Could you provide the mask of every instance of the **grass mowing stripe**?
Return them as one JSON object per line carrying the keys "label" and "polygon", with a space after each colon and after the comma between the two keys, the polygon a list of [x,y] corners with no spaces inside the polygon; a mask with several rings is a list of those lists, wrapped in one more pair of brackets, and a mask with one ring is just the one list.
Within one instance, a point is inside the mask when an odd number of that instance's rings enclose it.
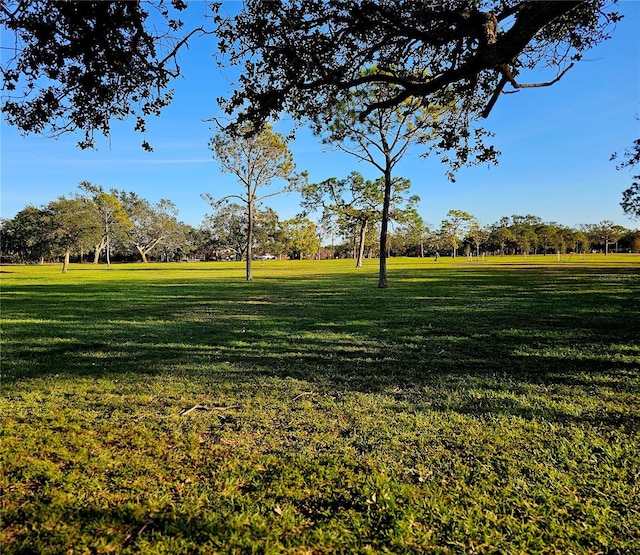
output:
{"label": "grass mowing stripe", "polygon": [[390,259],[391,289],[376,290],[376,260],[357,271],[350,261],[269,261],[255,266],[255,283],[242,282],[242,264],[75,266],[63,276],[57,267],[2,267],[2,359],[0,451],[0,543],[6,553],[584,553],[631,553],[640,550],[640,258],[576,256],[559,262],[554,257],[496,258],[486,261]]}

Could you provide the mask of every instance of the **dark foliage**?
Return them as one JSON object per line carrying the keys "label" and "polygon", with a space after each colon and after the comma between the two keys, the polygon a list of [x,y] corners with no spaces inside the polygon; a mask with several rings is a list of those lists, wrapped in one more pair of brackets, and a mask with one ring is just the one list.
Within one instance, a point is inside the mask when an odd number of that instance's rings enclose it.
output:
{"label": "dark foliage", "polygon": [[[633,177],[633,181],[631,186],[623,192],[623,197],[621,205],[625,213],[631,216],[640,218],[640,173],[636,173]],[[618,165],[618,169],[629,168],[635,168],[640,162],[640,139],[636,139],[633,146],[625,151],[624,160]],[[615,160],[616,155],[612,156]]]}
{"label": "dark foliage", "polygon": [[[176,58],[178,51],[198,29],[181,35],[182,22],[172,17],[172,12],[183,10],[187,5],[181,0],[155,0],[151,2],[85,1],[63,1],[59,2],[16,0],[1,3],[0,22],[4,28],[2,72],[4,96],[2,110],[7,120],[25,133],[46,133],[56,137],[67,132],[81,132],[85,137],[78,143],[81,148],[94,148],[94,132],[109,135],[112,120],[134,117],[136,130],[144,133],[148,116],[155,115],[172,100],[172,92],[168,87],[171,80],[181,74]],[[150,150],[150,145],[144,139],[143,148]]]}
{"label": "dark foliage", "polygon": [[[444,145],[453,148],[474,132],[469,125],[472,117],[487,116],[506,85],[515,89],[554,84],[584,52],[607,37],[607,28],[621,17],[607,6],[613,3],[607,0],[567,1],[491,0],[480,3],[474,0],[450,0],[435,2],[420,0],[309,0],[305,2],[270,1],[250,2],[237,17],[219,21],[219,49],[225,56],[220,63],[242,65],[243,71],[233,96],[220,100],[229,114],[239,113],[239,121],[263,122],[285,111],[298,119],[313,118],[329,105],[339,104],[354,90],[374,82],[392,86],[396,92],[389,98],[369,103],[361,112],[362,118],[376,109],[397,106],[410,97],[427,98],[441,105],[458,104],[440,124],[438,131]],[[548,83],[524,84],[518,81],[524,70],[546,66],[552,74]]]}

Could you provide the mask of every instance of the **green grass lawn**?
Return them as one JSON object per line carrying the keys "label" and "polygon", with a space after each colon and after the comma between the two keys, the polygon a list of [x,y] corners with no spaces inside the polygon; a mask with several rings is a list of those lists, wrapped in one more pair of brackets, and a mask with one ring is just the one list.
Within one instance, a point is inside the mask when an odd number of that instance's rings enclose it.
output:
{"label": "green grass lawn", "polygon": [[389,259],[389,290],[377,290],[377,260],[357,271],[351,261],[255,262],[254,283],[244,283],[242,263],[92,266],[74,264],[65,276],[58,266],[2,266],[2,368],[0,402],[0,550],[3,554],[190,553],[379,553],[640,554],[640,256],[580,256],[476,259]]}

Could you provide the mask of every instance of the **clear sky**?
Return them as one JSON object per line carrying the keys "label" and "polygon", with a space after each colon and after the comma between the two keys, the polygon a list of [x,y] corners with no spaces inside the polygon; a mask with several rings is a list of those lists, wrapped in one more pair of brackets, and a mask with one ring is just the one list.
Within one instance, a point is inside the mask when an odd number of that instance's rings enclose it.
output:
{"label": "clear sky", "polygon": [[[620,1],[619,10],[626,16],[612,33],[612,38],[588,53],[560,82],[549,88],[524,89],[517,93],[502,96],[484,126],[495,133],[494,144],[501,153],[499,166],[477,166],[459,171],[455,184],[448,182],[438,159],[422,159],[419,145],[413,148],[398,166],[395,175],[411,179],[413,193],[420,196],[419,212],[425,220],[437,227],[450,209],[466,210],[486,225],[513,214],[529,214],[570,226],[607,220],[635,229],[639,224],[624,215],[620,206],[621,192],[631,184],[629,171],[617,171],[609,156],[630,146],[640,135],[640,1]],[[133,122],[115,122],[110,139],[97,140],[98,151],[82,151],[74,145],[82,137],[68,136],[56,140],[34,136],[24,137],[2,120],[1,135],[1,216],[9,219],[28,204],[43,205],[60,196],[76,192],[79,182],[86,180],[104,187],[130,190],[154,202],[166,197],[177,204],[180,219],[197,227],[210,207],[200,196],[206,192],[216,197],[240,191],[234,177],[221,174],[207,144],[214,132],[205,120],[220,114],[215,99],[231,91],[229,77],[216,68],[212,55],[216,41],[209,37],[195,42],[181,57],[185,78],[175,82],[175,101],[148,125],[146,138],[155,149],[151,154],[140,149],[141,135],[133,131]],[[346,175],[355,170],[372,179],[379,177],[376,169],[345,154],[324,150],[318,139],[304,130],[291,145],[298,170],[308,170],[311,182]],[[292,194],[268,200],[283,220],[300,212],[298,196]],[[197,21],[205,11],[203,2],[191,2],[187,16]],[[540,75],[539,80],[550,80],[548,75]]]}

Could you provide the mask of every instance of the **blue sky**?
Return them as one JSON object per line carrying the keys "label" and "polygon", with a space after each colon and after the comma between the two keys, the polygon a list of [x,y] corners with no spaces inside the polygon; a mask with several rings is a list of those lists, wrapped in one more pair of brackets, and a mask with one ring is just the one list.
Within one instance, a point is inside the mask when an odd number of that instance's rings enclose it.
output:
{"label": "blue sky", "polygon": [[[618,9],[626,16],[612,33],[612,38],[590,52],[560,82],[549,88],[526,89],[501,98],[484,125],[496,134],[493,143],[501,153],[499,166],[477,166],[459,171],[455,184],[447,181],[444,168],[436,158],[422,159],[419,145],[413,148],[397,167],[395,175],[411,179],[413,193],[420,196],[419,212],[425,220],[437,227],[450,209],[466,210],[486,225],[513,214],[535,214],[543,219],[571,226],[608,220],[633,229],[639,224],[624,215],[620,206],[621,192],[631,184],[629,171],[617,171],[609,156],[628,147],[640,134],[640,1],[622,1]],[[215,99],[231,91],[230,78],[214,66],[212,39],[201,39],[181,56],[185,77],[175,82],[175,101],[158,117],[149,122],[146,138],[155,149],[151,154],[140,149],[141,135],[133,131],[133,121],[115,122],[110,139],[97,140],[98,151],[82,151],[75,146],[79,136],[67,136],[56,140],[34,136],[24,137],[2,120],[1,133],[1,216],[8,219],[28,204],[43,205],[59,196],[73,193],[84,179],[104,187],[131,190],[154,202],[163,197],[177,203],[180,219],[197,227],[210,207],[199,195],[207,192],[217,198],[240,190],[233,176],[221,174],[207,144],[214,132],[205,120],[220,114]],[[318,139],[303,129],[291,146],[298,169],[307,170],[312,181],[345,176],[355,170],[372,179],[379,177],[376,169],[345,154],[324,150]],[[268,199],[283,220],[300,212],[298,196],[292,194]],[[194,1],[187,10],[195,21],[204,13],[204,4]],[[534,80],[549,81],[549,75],[533,76]]]}

